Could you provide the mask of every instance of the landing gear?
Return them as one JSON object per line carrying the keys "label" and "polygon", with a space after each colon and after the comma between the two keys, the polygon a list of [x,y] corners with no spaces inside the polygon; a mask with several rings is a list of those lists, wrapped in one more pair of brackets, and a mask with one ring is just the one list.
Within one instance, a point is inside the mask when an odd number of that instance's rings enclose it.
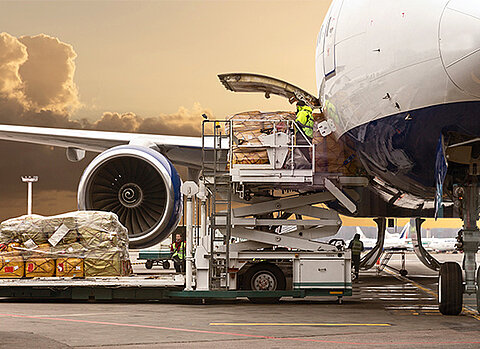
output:
{"label": "landing gear", "polygon": [[454,202],[460,212],[463,222],[463,228],[459,233],[457,240],[459,241],[458,248],[464,252],[463,263],[464,274],[465,274],[463,291],[467,294],[477,294],[477,309],[479,301],[478,302],[479,273],[477,269],[476,256],[480,241],[480,232],[477,226],[477,222],[479,217],[479,192],[478,179],[476,175],[470,175],[463,185],[454,185],[453,193],[455,198]]}
{"label": "landing gear", "polygon": [[[259,263],[250,267],[245,274],[244,279],[244,288],[246,289],[258,291],[266,291],[285,290],[286,286],[286,279],[281,269],[272,263]],[[249,300],[254,303],[262,303],[267,304],[279,302],[280,297],[249,297]]]}
{"label": "landing gear", "polygon": [[462,310],[463,292],[462,271],[459,264],[455,262],[446,262],[441,265],[440,269],[438,285],[439,307],[440,312],[444,315],[459,315]]}
{"label": "landing gear", "polygon": [[360,268],[363,270],[367,270],[373,267],[381,256],[383,252],[383,248],[385,236],[386,224],[386,219],[382,217],[383,218],[378,218],[373,220],[377,223],[377,241],[375,246],[368,253],[364,255],[360,262]]}

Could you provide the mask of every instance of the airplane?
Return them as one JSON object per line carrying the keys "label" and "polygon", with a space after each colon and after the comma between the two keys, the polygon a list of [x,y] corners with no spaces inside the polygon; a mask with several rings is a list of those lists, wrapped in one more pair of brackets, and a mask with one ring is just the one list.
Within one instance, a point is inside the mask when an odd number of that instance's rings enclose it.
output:
{"label": "airplane", "polygon": [[[409,222],[401,229],[403,230],[399,233],[390,233],[387,231],[385,231],[385,240],[383,246],[384,250],[406,248],[411,248],[411,242],[408,238]],[[374,248],[377,243],[377,239],[367,238],[360,226],[356,226],[356,233],[360,235],[360,240],[363,242],[365,250],[370,250]]]}
{"label": "airplane", "polygon": [[456,238],[436,238],[434,237],[429,240],[427,244],[427,248],[432,251],[439,252],[456,252],[457,250],[456,244],[458,242]]}
{"label": "airplane", "polygon": [[[317,91],[315,96],[291,84],[261,75],[236,73],[218,75],[221,81],[230,90],[241,92],[263,92],[267,98],[272,94],[283,96],[294,102],[302,101],[315,108],[320,108],[327,119],[321,136],[330,134],[339,142],[347,146],[357,167],[369,181],[366,187],[354,189],[358,211],[351,213],[339,203],[330,203],[329,208],[343,214],[356,217],[378,217],[379,236],[383,237],[385,217],[407,217],[412,219],[410,229],[418,234],[423,217],[461,217],[465,223],[462,230],[465,277],[458,263],[449,262],[439,265],[415,243],[423,262],[439,269],[440,310],[444,315],[461,313],[463,291],[475,294],[480,273],[476,268],[475,256],[480,240],[480,234],[476,225],[478,218],[478,178],[480,170],[480,7],[477,0],[333,0],[319,32],[315,56]],[[132,247],[146,247],[163,240],[175,229],[182,213],[179,176],[174,165],[189,166],[193,178],[201,167],[202,138],[0,125],[0,139],[66,148],[67,159],[80,162],[88,151],[100,153],[85,169],[78,188],[78,205],[80,209],[110,210],[116,213],[129,230]],[[382,250],[382,239],[378,239],[374,250]]]}
{"label": "airplane", "polygon": [[[427,238],[422,238],[422,244],[425,250],[429,251],[440,252],[453,252],[457,250],[456,244],[458,242],[456,238],[437,238],[432,236]],[[403,247],[409,250],[413,250],[413,244],[412,240],[409,236],[409,227],[410,223],[408,221],[400,234],[398,247]],[[388,246],[388,235],[386,235],[384,247]]]}

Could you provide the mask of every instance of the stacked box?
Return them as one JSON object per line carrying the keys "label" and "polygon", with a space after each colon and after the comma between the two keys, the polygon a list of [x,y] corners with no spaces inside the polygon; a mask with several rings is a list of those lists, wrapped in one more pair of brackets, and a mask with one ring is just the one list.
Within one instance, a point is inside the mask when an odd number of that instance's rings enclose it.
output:
{"label": "stacked box", "polygon": [[56,258],[55,271],[55,276],[60,277],[74,277],[79,278],[84,277],[84,260],[85,254],[88,249],[84,248],[82,244],[78,243],[66,244],[60,244],[51,249],[53,250]]}
{"label": "stacked box", "polygon": [[[232,153],[232,160],[233,164],[269,164],[267,152],[265,148],[261,148],[262,144],[259,137],[263,134],[268,134],[274,131],[291,134],[292,130],[288,130],[287,120],[295,120],[297,114],[293,112],[277,112],[263,113],[256,111],[237,114],[231,117],[232,123],[232,132],[234,141],[234,145]],[[359,172],[361,168],[358,164],[355,158],[355,151],[342,139],[338,140],[333,133],[324,138],[317,129],[320,122],[325,121],[325,116],[321,113],[313,113],[314,125],[313,143],[315,147],[315,171],[325,173],[337,173],[354,176],[363,174]],[[257,148],[254,146],[261,146]]]}
{"label": "stacked box", "polygon": [[80,258],[59,258],[56,260],[55,275],[58,277],[71,277],[82,278],[85,276],[84,267],[84,259]]}
{"label": "stacked box", "polygon": [[19,256],[0,256],[0,278],[24,278],[24,262],[23,257]]}
{"label": "stacked box", "polygon": [[89,253],[86,257],[84,261],[85,265],[85,277],[104,276],[124,276],[124,272],[121,261],[121,256],[119,251],[109,250],[96,250]]}
{"label": "stacked box", "polygon": [[16,242],[23,243],[31,239],[37,244],[47,243],[47,239],[42,229],[37,225],[43,217],[38,215],[28,215],[26,216],[22,216],[17,218],[13,218],[6,221],[2,222],[0,230],[0,240],[7,243]]}
{"label": "stacked box", "polygon": [[[337,139],[333,133],[325,137],[322,136],[315,126],[314,128],[313,143],[315,146],[315,168],[316,172],[329,173],[339,173],[346,176],[354,176],[365,175],[359,172],[361,168],[357,162],[354,148],[348,144],[345,138]],[[319,114],[317,119],[318,123],[325,120],[323,114]]]}
{"label": "stacked box", "polygon": [[47,242],[46,244],[39,244],[36,248],[28,250],[24,253],[25,261],[25,277],[53,277],[55,273],[55,259],[52,258],[52,255],[50,246]]}
{"label": "stacked box", "polygon": [[[234,145],[232,155],[233,164],[268,164],[268,156],[265,148],[261,148],[262,144],[259,138],[259,135],[271,133],[275,129],[278,131],[287,131],[287,123],[281,121],[291,120],[295,120],[295,113],[283,112],[262,113],[258,111],[237,114],[229,118],[232,122],[232,133],[234,141]],[[254,146],[260,146],[258,149]]]}
{"label": "stacked box", "polygon": [[55,259],[47,258],[36,257],[32,257],[25,260],[25,277],[53,277],[55,274]]}

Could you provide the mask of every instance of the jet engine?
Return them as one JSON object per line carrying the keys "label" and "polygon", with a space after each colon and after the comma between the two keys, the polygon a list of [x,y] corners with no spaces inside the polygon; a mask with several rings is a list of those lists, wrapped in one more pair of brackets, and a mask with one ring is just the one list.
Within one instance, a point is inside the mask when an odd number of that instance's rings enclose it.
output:
{"label": "jet engine", "polygon": [[113,147],[98,155],[86,168],[80,180],[78,191],[78,206],[80,210],[96,210],[109,211],[117,214],[120,221],[129,231],[130,248],[142,248],[151,246],[165,239],[177,226],[181,216],[183,203],[180,190],[181,180],[176,170],[169,160],[156,150],[148,147],[129,145]]}

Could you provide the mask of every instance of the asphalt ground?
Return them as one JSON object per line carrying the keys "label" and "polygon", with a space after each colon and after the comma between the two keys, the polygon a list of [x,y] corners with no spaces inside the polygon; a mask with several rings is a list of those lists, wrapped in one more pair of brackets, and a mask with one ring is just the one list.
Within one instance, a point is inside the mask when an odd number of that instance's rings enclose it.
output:
{"label": "asphalt ground", "polygon": [[[28,302],[0,299],[0,348],[96,348],[100,347],[131,348],[252,348],[333,347],[338,348],[369,347],[429,348],[458,346],[462,348],[480,348],[480,317],[474,311],[474,297],[466,297],[466,306],[461,316],[444,316],[439,313],[436,299],[437,275],[423,266],[413,254],[407,254],[408,277],[402,278],[391,269],[378,273],[374,269],[361,273],[359,280],[354,285],[354,295],[345,299],[343,304],[338,304],[335,298],[311,298],[300,300],[285,299],[274,305],[251,304],[248,300],[242,300],[204,304],[184,304],[168,302],[126,303]],[[461,260],[462,254],[436,254],[439,260]],[[400,267],[399,256],[394,256],[390,264],[394,267]],[[161,267],[153,267],[153,273],[166,273]],[[137,272],[148,272],[139,264],[134,267]]]}

